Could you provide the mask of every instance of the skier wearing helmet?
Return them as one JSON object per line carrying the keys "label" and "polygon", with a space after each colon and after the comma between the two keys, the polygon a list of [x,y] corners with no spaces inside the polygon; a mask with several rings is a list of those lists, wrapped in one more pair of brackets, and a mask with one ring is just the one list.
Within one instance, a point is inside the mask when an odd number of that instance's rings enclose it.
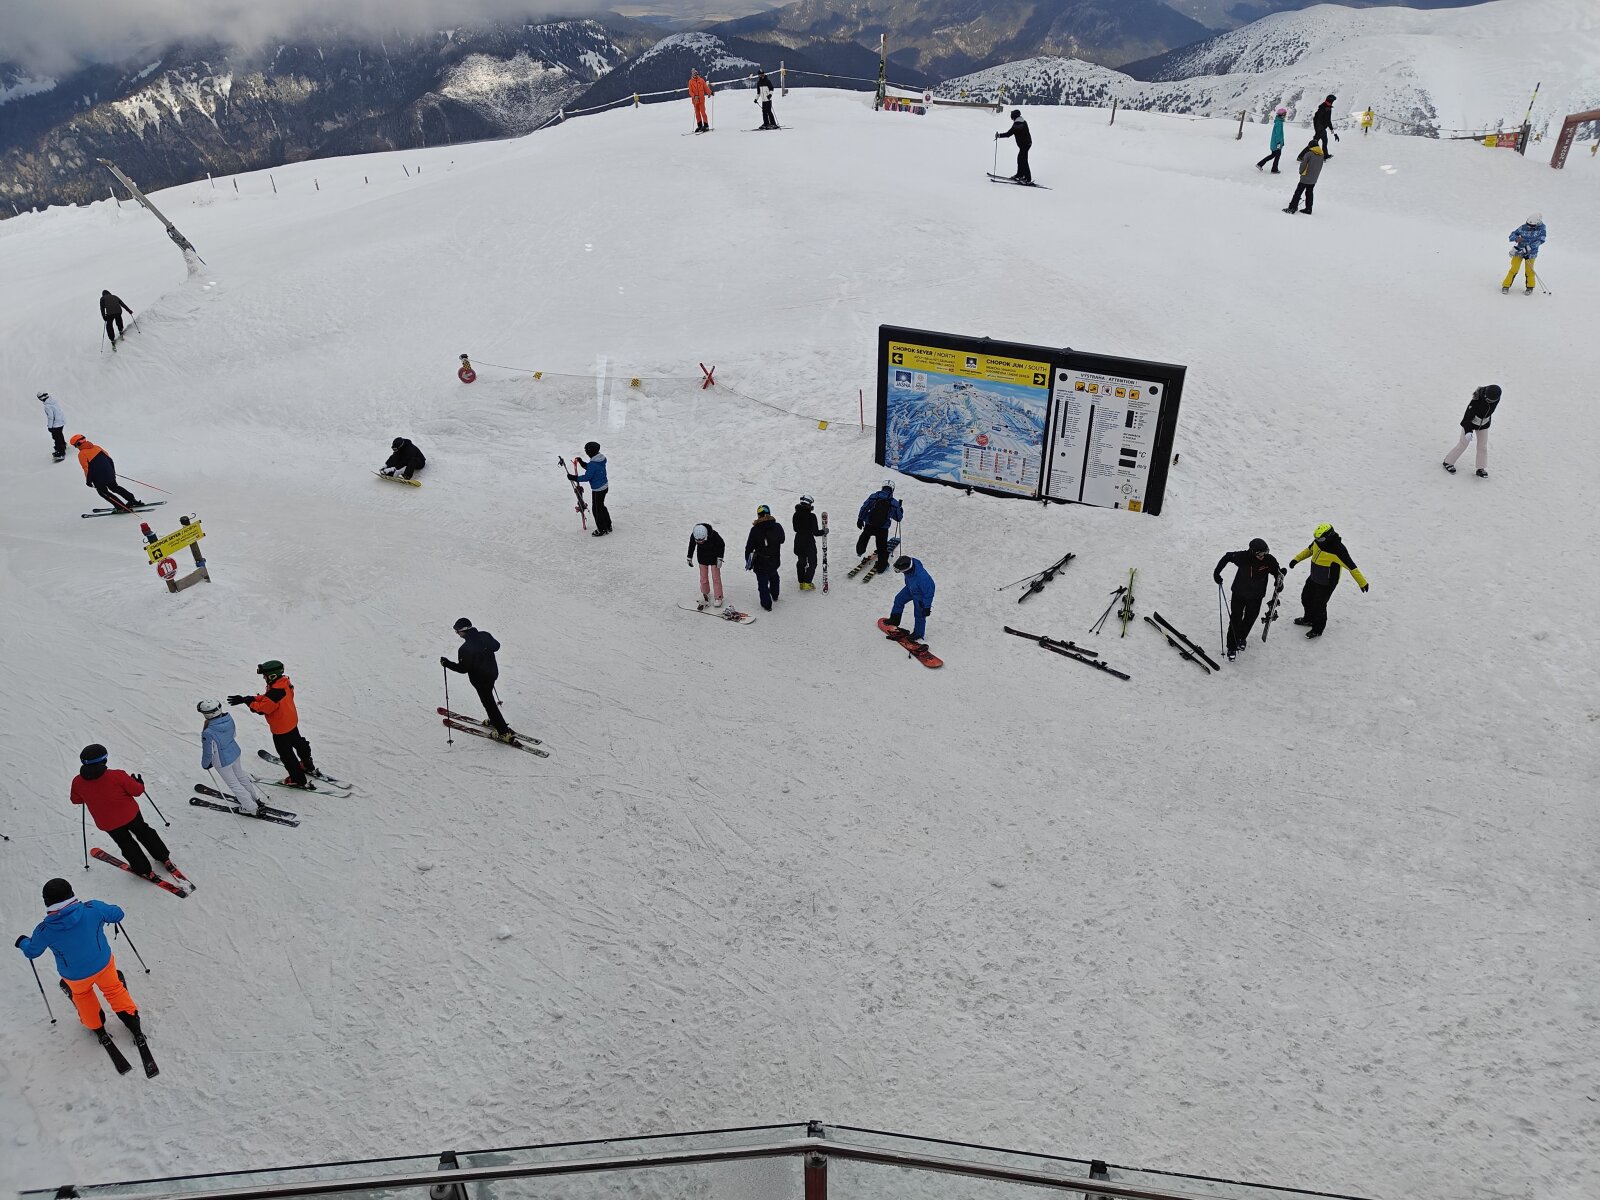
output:
{"label": "skier wearing helmet", "polygon": [[875,574],[888,570],[888,533],[890,524],[904,519],[901,502],[894,495],[895,485],[893,480],[885,480],[881,488],[864,501],[858,513],[857,527],[861,532],[856,544],[856,555],[864,555],[869,542],[876,541],[876,553]]}
{"label": "skier wearing helmet", "polygon": [[804,591],[815,590],[813,581],[818,562],[817,537],[826,535],[826,530],[822,528],[814,508],[814,498],[809,495],[803,495],[796,504],[791,525],[794,537],[793,548],[797,562],[797,577],[799,589]]}
{"label": "skier wearing helmet", "polygon": [[1029,162],[1029,153],[1032,144],[1031,133],[1019,109],[1013,109],[1010,114],[1012,125],[1006,132],[994,134],[996,139],[1015,138],[1018,153],[1016,171],[1010,179],[1018,183],[1031,184],[1032,180]]}
{"label": "skier wearing helmet", "polygon": [[1511,233],[1508,240],[1512,242],[1512,255],[1510,268],[1502,283],[1502,294],[1509,293],[1520,265],[1525,268],[1525,295],[1532,295],[1537,282],[1534,261],[1548,234],[1541,214],[1536,212],[1529,215],[1526,221]]}
{"label": "skier wearing helmet", "polygon": [[702,610],[711,605],[724,607],[723,587],[720,570],[725,554],[725,540],[709,523],[700,523],[693,526],[685,559],[692,569],[698,560],[700,595],[696,607]]}
{"label": "skier wearing helmet", "polygon": [[1324,522],[1315,528],[1313,542],[1296,555],[1288,565],[1291,570],[1306,558],[1311,560],[1310,574],[1302,590],[1303,615],[1294,621],[1295,625],[1309,626],[1306,638],[1316,638],[1322,635],[1327,619],[1327,604],[1340,579],[1341,569],[1348,570],[1364,594],[1370,587],[1332,525]]}
{"label": "skier wearing helmet", "polygon": [[[903,577],[902,587],[894,598],[888,624],[898,628],[904,608],[908,602],[913,606],[914,624],[910,643],[919,646],[923,644],[926,628],[926,619],[930,615],[935,592],[935,583],[918,559],[902,556],[894,562],[894,570]],[[888,637],[897,638],[897,634],[889,632]]]}
{"label": "skier wearing helmet", "polygon": [[308,742],[299,731],[293,684],[284,671],[284,664],[278,660],[270,660],[257,666],[257,672],[262,675],[267,685],[263,693],[253,696],[237,694],[226,697],[229,705],[244,705],[266,718],[278,756],[288,773],[282,784],[306,790],[315,790],[307,778],[316,772]]}
{"label": "skier wearing helmet", "polygon": [[1231,589],[1230,618],[1226,636],[1226,656],[1233,662],[1238,652],[1246,648],[1251,630],[1260,612],[1269,582],[1280,579],[1283,569],[1269,551],[1268,542],[1256,537],[1250,541],[1247,550],[1230,552],[1222,556],[1214,568],[1213,579],[1221,587],[1223,567],[1231,564],[1236,568]]}
{"label": "skier wearing helmet", "polygon": [[76,434],[68,441],[76,449],[80,466],[84,473],[86,486],[94,488],[101,497],[116,510],[125,512],[140,506],[144,503],[118,484],[115,465],[110,455],[101,447],[91,442],[83,434]]}
{"label": "skier wearing helmet", "polygon": [[223,783],[223,790],[232,796],[238,809],[247,815],[256,816],[264,799],[243,767],[233,718],[219,701],[209,699],[198,702],[196,708],[204,720],[202,732],[202,770],[215,769]]}
{"label": "skier wearing helmet", "polygon": [[1259,172],[1268,161],[1272,163],[1272,173],[1280,173],[1279,166],[1282,151],[1285,144],[1285,122],[1287,115],[1287,109],[1281,106],[1277,108],[1270,135],[1269,154],[1255,164]]}

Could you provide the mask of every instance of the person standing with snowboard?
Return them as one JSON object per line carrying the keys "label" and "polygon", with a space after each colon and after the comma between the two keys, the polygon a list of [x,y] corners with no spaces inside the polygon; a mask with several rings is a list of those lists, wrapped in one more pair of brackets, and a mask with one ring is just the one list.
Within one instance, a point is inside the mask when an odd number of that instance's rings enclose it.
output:
{"label": "person standing with snowboard", "polygon": [[105,925],[121,924],[126,914],[120,906],[97,900],[79,901],[67,879],[54,878],[45,883],[41,892],[47,915],[31,935],[18,936],[14,944],[30,960],[39,958],[47,951],[53,952],[57,970],[71,997],[81,1023],[92,1032],[102,1031],[105,1021],[97,990],[136,1039],[142,1037],[139,1011],[126,988],[104,932]]}
{"label": "person standing with snowboard", "polygon": [[117,342],[124,332],[123,313],[133,316],[132,311],[120,298],[107,290],[103,290],[99,302],[100,313],[105,325],[105,332],[114,349]]}
{"label": "person standing with snowboard", "polygon": [[720,570],[725,554],[725,540],[709,523],[699,523],[692,528],[686,559],[689,565],[693,568],[698,560],[699,572],[700,600],[697,605],[700,610],[711,605],[723,608],[724,598]]}
{"label": "person standing with snowboard", "polygon": [[755,85],[757,95],[756,99],[762,110],[762,123],[760,128],[764,130],[780,128],[772,111],[772,102],[774,90],[770,80],[763,69],[758,74]]}
{"label": "person standing with snowboard", "polygon": [[66,458],[67,448],[64,436],[64,412],[59,403],[53,400],[48,392],[38,392],[36,398],[44,404],[44,415],[48,431],[52,437],[53,447],[52,454],[54,461],[58,462]]}
{"label": "person standing with snowboard", "polygon": [[141,776],[107,768],[108,752],[103,744],[89,744],[80,753],[80,769],[70,788],[71,804],[84,806],[98,828],[112,838],[133,873],[152,880],[157,879],[146,850],[170,872],[175,870],[169,850],[160,835],[144,819],[136,798],[144,794],[145,788]]}
{"label": "person standing with snowboard", "polygon": [[1488,478],[1487,465],[1488,451],[1487,434],[1502,393],[1500,385],[1490,384],[1475,389],[1460,422],[1462,432],[1456,446],[1448,453],[1443,462],[1444,469],[1453,475],[1456,471],[1455,464],[1470,443],[1476,440],[1476,477]]}
{"label": "person standing with snowboard", "polygon": [[298,717],[292,681],[285,674],[283,662],[276,660],[269,660],[257,666],[257,673],[262,675],[267,686],[265,691],[252,697],[238,694],[227,696],[228,705],[244,705],[266,719],[277,754],[288,774],[281,784],[313,791],[309,778],[317,771],[312,761],[310,745],[298,729]]}
{"label": "person standing with snowboard", "polygon": [[242,765],[240,748],[236,738],[236,728],[233,719],[220,702],[209,699],[198,702],[196,709],[203,716],[201,770],[215,769],[223,784],[223,790],[230,794],[236,806],[247,815],[256,815],[265,800]]}
{"label": "person standing with snowboard", "polygon": [[1313,141],[1297,156],[1300,166],[1298,182],[1290,203],[1283,211],[1292,214],[1298,211],[1299,203],[1303,195],[1305,202],[1304,215],[1312,215],[1315,188],[1325,161],[1322,149]]}
{"label": "person standing with snowboard", "polygon": [[1280,587],[1284,570],[1270,553],[1266,540],[1258,538],[1251,540],[1247,549],[1228,553],[1220,558],[1213,572],[1214,581],[1221,587],[1223,567],[1231,564],[1236,568],[1231,590],[1230,618],[1226,636],[1226,655],[1230,661],[1235,661],[1238,653],[1246,649],[1250,633],[1260,612],[1269,582],[1277,581]]}
{"label": "person standing with snowboard", "polygon": [[758,506],[756,517],[748,534],[745,549],[745,566],[756,574],[761,607],[770,612],[780,593],[781,548],[786,536],[783,528],[772,515],[769,506],[763,504]]}
{"label": "person standing with snowboard", "polygon": [[409,440],[403,437],[395,437],[391,444],[392,453],[379,473],[390,476],[399,476],[409,480],[413,478],[415,473],[425,468],[426,458],[422,451]]}
{"label": "person standing with snowboard", "polygon": [[1282,150],[1285,144],[1285,121],[1287,114],[1287,109],[1281,106],[1277,108],[1271,131],[1268,155],[1256,163],[1259,172],[1270,160],[1272,164],[1271,174],[1281,173],[1279,168]]}
{"label": "person standing with snowboard", "polygon": [[504,719],[495,696],[495,686],[498,676],[497,653],[501,647],[497,640],[486,631],[476,629],[468,618],[461,617],[454,624],[454,630],[463,641],[456,662],[441,655],[440,664],[448,670],[467,675],[485,710],[487,722],[503,740],[512,740],[513,732]]}
{"label": "person standing with snowboard", "polygon": [[[894,570],[903,577],[902,587],[893,600],[891,612],[888,618],[889,624],[898,627],[905,607],[908,602],[913,606],[914,626],[911,636],[911,643],[916,646],[924,645],[927,618],[930,614],[935,592],[935,583],[919,560],[902,555],[894,562]],[[893,639],[897,635],[887,634]]]}
{"label": "person standing with snowboard", "polygon": [[1321,637],[1326,624],[1328,602],[1339,582],[1341,569],[1349,571],[1363,593],[1368,592],[1368,584],[1331,524],[1323,523],[1315,528],[1313,542],[1293,558],[1288,566],[1290,570],[1309,557],[1311,561],[1310,574],[1302,590],[1303,615],[1295,619],[1294,624],[1308,627],[1307,639]]}
{"label": "person standing with snowboard", "polygon": [[865,500],[858,513],[857,527],[861,532],[857,539],[856,552],[859,557],[864,555],[869,541],[876,541],[876,572],[881,573],[888,569],[888,533],[891,522],[903,520],[902,504],[894,495],[895,485],[893,480],[886,480],[880,489]]}
{"label": "person standing with snowboard", "polygon": [[1525,295],[1532,295],[1537,282],[1534,262],[1548,234],[1540,213],[1529,214],[1526,221],[1508,236],[1512,244],[1512,255],[1510,268],[1502,283],[1502,294],[1509,293],[1520,265],[1525,269]]}
{"label": "person standing with snowboard", "polygon": [[797,576],[799,589],[805,591],[815,590],[813,581],[818,562],[818,548],[817,537],[826,537],[826,531],[820,525],[818,516],[814,510],[814,499],[809,495],[803,495],[795,507],[792,522],[794,552],[797,560]]}
{"label": "person standing with snowboard", "polygon": [[1009,178],[1013,181],[1026,184],[1032,184],[1031,170],[1029,163],[1029,153],[1032,143],[1031,133],[1019,109],[1013,109],[1010,114],[1013,123],[1007,131],[994,134],[996,139],[1014,138],[1017,146],[1017,157],[1016,172]]}
{"label": "person standing with snowboard", "polygon": [[113,508],[124,511],[141,506],[142,502],[118,484],[114,461],[104,449],[91,442],[82,434],[74,434],[69,443],[76,449],[81,468],[84,473],[86,486],[91,487]]}
{"label": "person standing with snowboard", "polygon": [[1340,141],[1339,136],[1332,128],[1334,116],[1332,107],[1337,97],[1330,93],[1314,112],[1313,121],[1313,142],[1319,142],[1325,159],[1333,157],[1327,143],[1330,132],[1335,141]]}
{"label": "person standing with snowboard", "polygon": [[590,534],[595,538],[611,533],[613,526],[607,507],[608,487],[608,474],[607,461],[598,442],[591,441],[585,444],[584,453],[590,457],[586,466],[580,460],[576,465],[583,467],[582,474],[567,474],[568,480],[576,484],[589,483],[591,490],[591,500],[596,527]]}
{"label": "person standing with snowboard", "polygon": [[706,98],[714,94],[710,81],[701,76],[697,68],[693,68],[688,83],[688,92],[691,99],[695,120],[695,133],[710,132],[710,127],[706,110]]}

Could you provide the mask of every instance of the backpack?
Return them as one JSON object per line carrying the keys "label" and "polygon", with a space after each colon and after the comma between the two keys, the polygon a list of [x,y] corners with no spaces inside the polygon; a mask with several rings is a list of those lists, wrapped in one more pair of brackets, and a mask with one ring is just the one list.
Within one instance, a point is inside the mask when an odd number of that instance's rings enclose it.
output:
{"label": "backpack", "polygon": [[869,510],[868,514],[867,525],[874,528],[887,527],[890,517],[890,499],[886,496],[879,496],[877,500]]}

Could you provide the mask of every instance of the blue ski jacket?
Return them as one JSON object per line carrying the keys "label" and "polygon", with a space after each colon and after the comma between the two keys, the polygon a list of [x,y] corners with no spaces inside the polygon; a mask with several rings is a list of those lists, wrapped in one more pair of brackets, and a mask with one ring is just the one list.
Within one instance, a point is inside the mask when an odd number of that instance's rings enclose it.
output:
{"label": "blue ski jacket", "polygon": [[105,968],[110,961],[111,951],[103,930],[105,925],[119,923],[124,919],[124,910],[115,905],[96,900],[83,901],[73,900],[50,914],[37,926],[32,936],[21,939],[18,946],[29,959],[38,959],[47,950],[53,951],[60,976],[68,981],[89,978]]}
{"label": "blue ski jacket", "polygon": [[911,601],[924,616],[930,612],[935,593],[935,583],[919,560],[912,558],[910,568],[903,576],[904,582],[902,588],[893,601],[892,612],[902,612],[907,601]]}
{"label": "blue ski jacket", "polygon": [[585,470],[577,476],[577,481],[581,483],[588,483],[593,491],[597,492],[608,489],[607,462],[605,454],[598,454],[589,460]]}
{"label": "blue ski jacket", "polygon": [[[868,497],[863,503],[858,513],[858,528],[886,529],[893,521],[903,520],[903,511],[901,503],[889,490],[881,489]],[[874,519],[876,509],[880,519]]]}
{"label": "blue ski jacket", "polygon": [[240,758],[241,751],[236,739],[236,727],[232,716],[225,711],[208,721],[202,729],[202,753],[201,770],[230,765]]}
{"label": "blue ski jacket", "polygon": [[1281,116],[1276,116],[1273,123],[1269,149],[1273,151],[1280,150],[1285,144],[1285,118]]}
{"label": "blue ski jacket", "polygon": [[1533,225],[1525,222],[1509,235],[1509,239],[1513,244],[1513,252],[1516,256],[1526,259],[1535,259],[1548,234],[1544,224]]}

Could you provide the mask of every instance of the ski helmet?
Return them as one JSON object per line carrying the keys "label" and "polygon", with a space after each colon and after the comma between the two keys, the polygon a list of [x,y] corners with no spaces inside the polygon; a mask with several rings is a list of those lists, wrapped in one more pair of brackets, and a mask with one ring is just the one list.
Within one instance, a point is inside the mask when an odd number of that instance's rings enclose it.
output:
{"label": "ski helmet", "polygon": [[65,879],[57,877],[47,881],[43,886],[42,895],[45,905],[52,907],[74,897],[74,891],[70,883]]}
{"label": "ski helmet", "polygon": [[463,633],[474,628],[473,624],[469,618],[463,617],[457,619],[453,626],[454,630],[459,633]]}
{"label": "ski helmet", "polygon": [[42,391],[36,394],[36,398],[42,402],[49,400],[49,392]]}
{"label": "ski helmet", "polygon": [[804,494],[799,498],[799,502],[803,504],[810,505],[814,505],[814,498],[808,494]]}
{"label": "ski helmet", "polygon": [[1331,104],[1336,101],[1337,97],[1333,94],[1328,94],[1325,99],[1325,103]]}
{"label": "ski helmet", "polygon": [[1019,109],[1013,109],[1010,114],[1011,119],[1016,120],[1021,119],[1021,113]]}
{"label": "ski helmet", "polygon": [[256,669],[258,673],[262,675],[270,682],[284,675],[284,664],[279,660],[268,660],[258,665]]}
{"label": "ski helmet", "polygon": [[770,507],[766,503],[758,506],[756,511],[757,517],[770,516],[771,512]]}
{"label": "ski helmet", "polygon": [[1529,225],[1539,226],[1544,224],[1541,213],[1535,212],[1528,216],[1525,223]]}
{"label": "ski helmet", "polygon": [[895,481],[891,479],[886,479],[882,486],[882,490],[889,491],[893,491],[895,487]]}
{"label": "ski helmet", "polygon": [[592,457],[600,453],[601,448],[599,442],[591,441],[585,444],[584,449],[585,453]]}
{"label": "ski helmet", "polygon": [[1249,547],[1250,552],[1259,554],[1268,552],[1268,544],[1265,540],[1258,538],[1254,538],[1249,543]]}
{"label": "ski helmet", "polygon": [[1326,537],[1332,535],[1334,532],[1333,526],[1329,523],[1322,523],[1317,526],[1314,531],[1314,540],[1320,541]]}
{"label": "ski helmet", "polygon": [[911,569],[912,561],[910,557],[906,556],[901,556],[895,560],[893,567],[894,571],[902,573],[907,572]]}
{"label": "ski helmet", "polygon": [[1287,108],[1283,106],[1279,106],[1276,110],[1276,116],[1286,116],[1288,112]]}
{"label": "ski helmet", "polygon": [[402,437],[396,437],[391,444],[391,448],[394,450],[398,450],[407,441]]}
{"label": "ski helmet", "polygon": [[100,778],[106,772],[108,755],[107,748],[100,744],[91,744],[84,747],[80,754],[80,776],[84,779],[90,781]]}
{"label": "ski helmet", "polygon": [[87,441],[86,437],[80,433],[72,436],[69,440],[70,444],[74,446],[80,446]]}
{"label": "ski helmet", "polygon": [[1485,397],[1491,400],[1498,401],[1502,394],[1500,386],[1496,384],[1486,385],[1482,390]]}
{"label": "ski helmet", "polygon": [[196,708],[198,713],[210,718],[222,712],[223,706],[219,701],[212,699],[206,699],[197,703]]}
{"label": "ski helmet", "polygon": [[707,526],[703,524],[696,524],[693,529],[691,536],[693,541],[698,542],[703,542],[707,540],[709,535],[709,531]]}

